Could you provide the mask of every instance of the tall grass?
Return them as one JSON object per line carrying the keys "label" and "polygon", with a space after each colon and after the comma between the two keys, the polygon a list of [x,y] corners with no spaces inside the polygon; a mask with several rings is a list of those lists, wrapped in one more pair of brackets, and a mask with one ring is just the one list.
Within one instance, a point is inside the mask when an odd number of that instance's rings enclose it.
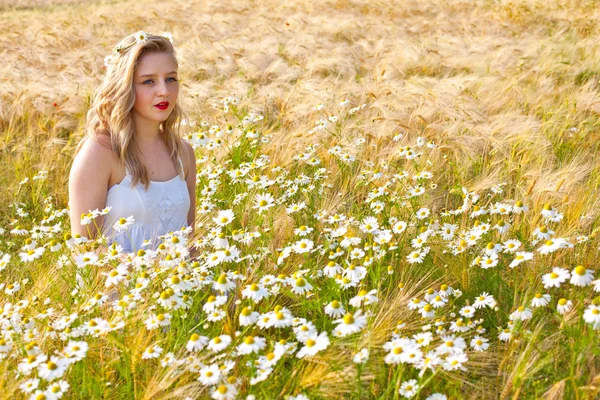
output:
{"label": "tall grass", "polygon": [[[174,4],[35,2],[0,4],[2,63],[0,97],[0,201],[1,253],[12,257],[1,273],[2,335],[10,348],[0,363],[4,398],[29,397],[18,386],[35,375],[16,374],[18,362],[38,352],[63,357],[69,340],[85,341],[89,346],[85,358],[70,365],[61,378],[71,385],[64,396],[75,398],[207,398],[222,384],[260,399],[304,394],[311,398],[402,398],[399,389],[412,378],[420,384],[415,399],[442,392],[450,398],[595,398],[599,393],[598,333],[581,315],[599,301],[592,285],[581,287],[568,283],[545,290],[541,277],[557,265],[571,271],[580,264],[598,274],[599,110],[598,9],[596,1],[436,2],[401,2],[241,3],[233,2]],[[185,257],[185,246],[170,245],[156,258],[130,266],[127,278],[115,287],[126,305],[137,282],[149,281],[132,311],[124,314],[118,303],[86,307],[99,293],[108,294],[105,274],[119,266],[116,260],[80,268],[71,259],[67,206],[67,179],[74,148],[80,138],[89,97],[102,74],[102,59],[122,36],[139,29],[157,33],[172,31],[181,67],[181,101],[192,117],[186,138],[195,146],[198,159],[198,206],[205,200],[215,208],[198,216],[196,238],[202,255],[197,264]],[[411,337],[429,326],[437,346],[442,334],[437,325],[449,328],[483,291],[493,295],[498,307],[478,309],[466,334],[466,371],[438,368],[423,374],[412,363],[387,364],[384,345],[397,337]],[[311,357],[282,356],[265,381],[254,384],[259,358],[277,350],[279,339],[305,346],[290,327],[279,329],[240,326],[239,316],[245,306],[263,314],[283,306],[295,317],[312,321],[318,332],[327,332],[331,345]],[[213,217],[226,208],[234,211],[235,220],[221,229],[230,244],[236,243],[244,260],[205,265],[215,251]],[[516,238],[534,258],[510,269],[514,254],[498,252],[499,264],[487,270],[472,264],[489,243],[502,243]],[[339,338],[333,333],[337,324],[323,310],[334,299],[353,312],[360,309],[368,314],[367,325],[357,333]],[[201,282],[239,273],[235,288],[227,294],[223,320],[210,322],[203,307],[217,291]],[[321,276],[337,247],[345,252],[334,259],[342,265],[364,265],[368,270],[357,286],[343,290],[335,279]],[[443,284],[459,290],[429,321],[407,307],[413,298],[440,291]],[[193,333],[211,338],[226,333],[234,342],[218,356],[209,351],[188,352],[185,347]],[[408,222],[406,230],[374,249],[374,235],[359,227],[368,215],[376,217],[381,229],[392,229],[395,219]],[[281,279],[279,291],[255,304],[242,296],[242,289],[269,274]],[[513,225],[502,235],[492,229],[464,251],[454,255],[451,249],[479,223],[502,221]],[[178,280],[187,281],[188,309],[170,310],[155,298]],[[544,226],[555,231],[554,238],[566,238],[574,245],[542,256],[533,232]],[[357,222],[346,223],[349,235],[360,237],[360,243],[344,248],[324,216],[343,214]],[[198,379],[201,365],[223,364],[227,359],[236,363],[217,385],[203,385]],[[300,239],[293,231],[303,225],[314,229],[308,236],[317,251],[279,256]],[[533,309],[532,318],[511,323],[511,315],[519,306],[530,307],[536,293],[550,293],[550,305]],[[528,212],[470,216],[476,205],[487,211],[499,203],[513,206],[518,200],[530,207]],[[257,354],[239,355],[236,347],[248,334],[267,338],[267,346]],[[411,242],[425,232],[430,250],[421,263],[408,263],[406,256],[418,248]],[[125,323],[96,336],[82,328],[93,318]],[[28,238],[47,250],[35,261],[22,261],[19,255]],[[348,302],[362,290],[377,290],[377,303],[352,308]],[[170,312],[170,325],[149,331],[144,322],[153,314]],[[254,207],[256,194],[272,193],[277,205],[261,214]],[[485,352],[476,352],[469,344],[477,325],[490,346]],[[564,215],[560,222],[548,222],[540,213],[547,203]],[[302,296],[290,291],[301,275],[314,289]],[[457,237],[446,241],[440,234],[444,223],[456,224]],[[560,315],[555,308],[560,297],[573,301],[572,310]],[[156,344],[164,349],[158,359],[142,359],[145,351]],[[233,180],[226,172],[246,168],[248,180]],[[201,133],[220,144],[210,151],[199,139]],[[61,317],[77,313],[71,327],[56,325]],[[303,201],[307,207],[296,213],[286,212],[286,206]],[[364,364],[352,362],[362,348],[370,352]],[[401,154],[406,146],[423,155],[412,159]],[[239,99],[224,111],[222,100],[228,95]],[[420,196],[406,196],[419,183],[426,191]],[[351,248],[363,249],[364,257],[348,259]],[[416,218],[422,206],[432,211],[426,219]],[[498,339],[507,327],[513,334],[508,341]],[[371,206],[374,200],[384,203],[378,215]],[[22,288],[11,295],[7,287],[19,282]],[[214,194],[201,193],[209,184],[217,187]],[[263,119],[248,123],[248,115],[263,115]],[[168,365],[163,356],[171,352],[175,360]],[[49,249],[54,242],[63,245],[56,253]],[[384,187],[384,195],[372,198],[376,189]],[[19,226],[28,231],[22,236],[12,231]],[[432,180],[414,176],[431,171]],[[258,188],[260,179],[276,181]],[[77,274],[83,274],[85,286],[78,285]],[[165,265],[167,255],[179,262]],[[38,390],[50,385],[42,378]],[[464,213],[448,214],[464,206]]]}

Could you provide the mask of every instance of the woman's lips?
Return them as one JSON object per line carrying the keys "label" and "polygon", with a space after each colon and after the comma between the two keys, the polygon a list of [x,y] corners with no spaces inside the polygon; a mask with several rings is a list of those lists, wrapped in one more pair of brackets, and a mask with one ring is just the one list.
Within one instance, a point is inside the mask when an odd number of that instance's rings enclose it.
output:
{"label": "woman's lips", "polygon": [[161,110],[166,110],[168,108],[169,104],[168,102],[161,102],[163,103],[159,103],[154,106],[158,108]]}

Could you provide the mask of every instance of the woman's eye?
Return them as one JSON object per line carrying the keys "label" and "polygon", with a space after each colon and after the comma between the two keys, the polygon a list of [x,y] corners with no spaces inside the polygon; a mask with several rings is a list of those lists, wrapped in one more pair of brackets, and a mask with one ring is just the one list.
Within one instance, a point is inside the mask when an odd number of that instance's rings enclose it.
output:
{"label": "woman's eye", "polygon": [[[153,82],[154,81],[150,79],[143,82],[143,84],[145,84],[149,82]],[[171,78],[173,77],[167,79],[172,79],[172,82],[176,82],[178,80],[175,78]]]}

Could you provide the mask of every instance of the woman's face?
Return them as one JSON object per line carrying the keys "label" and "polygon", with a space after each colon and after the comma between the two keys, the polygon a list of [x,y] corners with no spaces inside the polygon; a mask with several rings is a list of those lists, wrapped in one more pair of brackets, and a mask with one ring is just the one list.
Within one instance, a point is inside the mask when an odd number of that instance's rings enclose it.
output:
{"label": "woman's face", "polygon": [[173,110],[178,97],[179,85],[177,71],[177,66],[172,56],[167,53],[147,53],[140,58],[138,66],[134,74],[135,101],[133,109],[133,112],[144,119],[152,121],[161,122],[165,121],[169,116]]}

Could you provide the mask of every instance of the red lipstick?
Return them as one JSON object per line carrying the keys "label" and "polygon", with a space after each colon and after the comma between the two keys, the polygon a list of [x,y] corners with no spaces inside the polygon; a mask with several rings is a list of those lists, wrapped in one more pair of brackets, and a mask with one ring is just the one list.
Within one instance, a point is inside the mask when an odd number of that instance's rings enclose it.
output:
{"label": "red lipstick", "polygon": [[162,102],[157,104],[154,106],[161,110],[166,110],[168,108],[169,104],[169,102]]}

